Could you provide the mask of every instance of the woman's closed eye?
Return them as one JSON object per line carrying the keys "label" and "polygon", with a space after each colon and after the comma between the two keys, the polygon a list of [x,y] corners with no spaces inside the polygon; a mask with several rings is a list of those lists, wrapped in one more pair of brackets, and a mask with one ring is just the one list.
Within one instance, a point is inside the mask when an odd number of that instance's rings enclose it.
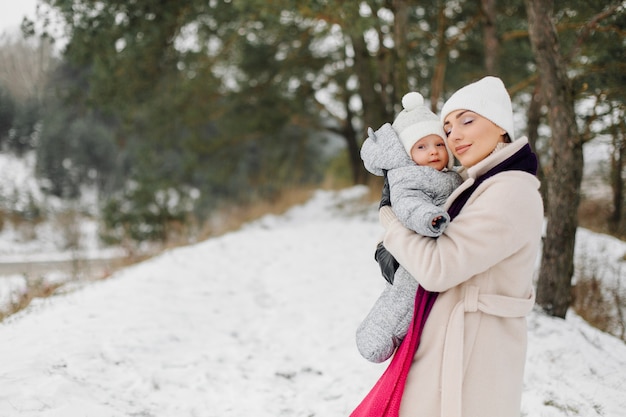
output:
{"label": "woman's closed eye", "polygon": [[471,124],[474,120],[474,117],[468,117],[470,116],[463,118],[461,121],[462,124],[465,125]]}

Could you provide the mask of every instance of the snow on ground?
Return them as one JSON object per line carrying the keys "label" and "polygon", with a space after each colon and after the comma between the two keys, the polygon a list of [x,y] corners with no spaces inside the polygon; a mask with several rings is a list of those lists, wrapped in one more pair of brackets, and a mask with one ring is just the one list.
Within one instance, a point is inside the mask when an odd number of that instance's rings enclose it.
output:
{"label": "snow on ground", "polygon": [[[359,356],[354,341],[354,331],[384,286],[373,258],[373,248],[382,230],[377,224],[375,206],[361,202],[366,189],[357,187],[338,192],[319,191],[311,201],[280,216],[268,216],[224,236],[174,250],[118,272],[113,277],[71,292],[38,301],[0,324],[0,416],[75,417],[141,416],[146,417],[301,417],[346,417],[371,387],[387,364],[371,364]],[[603,416],[614,417],[626,416],[626,344],[591,327],[572,313],[564,321],[533,312],[529,319],[529,351],[522,414],[527,417]],[[596,250],[607,237],[590,233],[580,234],[588,243],[583,247],[588,257],[607,256]],[[607,262],[618,262],[616,254],[626,252],[626,243],[611,241],[616,249]]]}
{"label": "snow on ground", "polygon": [[[45,220],[29,224],[26,220],[16,223],[6,220],[0,226],[0,262],[24,262],[69,260],[77,256],[82,259],[121,256],[124,252],[119,248],[107,248],[100,243],[98,237],[98,224],[93,215],[97,206],[96,189],[82,189],[80,202],[68,202],[41,192],[41,183],[34,174],[36,161],[34,152],[29,152],[21,159],[7,153],[0,153],[0,208],[9,212],[26,213],[30,210],[39,211]],[[76,215],[72,217],[63,214],[72,210]],[[77,247],[72,250],[67,249],[73,244]]]}
{"label": "snow on ground", "polygon": [[[0,153],[0,209],[5,213],[15,213],[15,216],[0,216],[0,316],[10,310],[11,304],[17,303],[32,286],[60,284],[75,281],[79,278],[83,280],[100,277],[108,272],[108,267],[85,266],[84,260],[115,260],[127,256],[127,251],[122,248],[103,245],[99,238],[99,224],[94,215],[97,205],[96,191],[92,189],[83,189],[80,201],[66,201],[44,194],[41,189],[41,183],[35,175],[35,152],[29,152],[20,159],[9,153]],[[35,221],[28,221],[29,214],[39,213],[42,218]],[[46,271],[42,269],[41,262],[48,263]],[[82,261],[80,269],[75,268],[78,261]],[[74,267],[68,268],[64,263],[73,263]]]}
{"label": "snow on ground", "polygon": [[18,158],[11,154],[0,152],[0,193],[3,205],[10,205],[18,209],[24,209],[28,204],[30,199],[40,201],[44,198],[34,175],[33,176],[36,161],[36,157],[34,153],[29,153],[22,158]]}

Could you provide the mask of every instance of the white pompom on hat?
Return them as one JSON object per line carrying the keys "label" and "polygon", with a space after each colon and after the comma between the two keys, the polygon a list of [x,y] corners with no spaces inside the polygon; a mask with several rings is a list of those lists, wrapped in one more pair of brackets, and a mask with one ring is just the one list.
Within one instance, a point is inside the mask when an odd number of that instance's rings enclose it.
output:
{"label": "white pompom on hat", "polygon": [[467,85],[458,90],[445,102],[441,112],[441,123],[451,113],[458,110],[468,110],[474,112],[491,121],[507,132],[511,140],[515,140],[512,106],[510,97],[501,79],[493,76],[487,76],[477,81]]}
{"label": "white pompom on hat", "polygon": [[403,110],[397,116],[392,125],[405,149],[409,155],[414,144],[423,137],[433,134],[440,136],[445,140],[445,134],[439,117],[425,106],[423,96],[416,92],[408,92],[402,99]]}

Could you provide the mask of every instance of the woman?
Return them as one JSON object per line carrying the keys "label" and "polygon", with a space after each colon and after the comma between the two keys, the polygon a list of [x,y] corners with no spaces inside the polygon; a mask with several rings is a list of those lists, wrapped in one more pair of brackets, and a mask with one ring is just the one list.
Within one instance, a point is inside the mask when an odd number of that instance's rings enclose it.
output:
{"label": "woman", "polygon": [[527,340],[526,316],[532,309],[534,301],[532,278],[540,244],[543,210],[536,173],[537,161],[525,138],[515,139],[510,98],[501,80],[495,77],[486,77],[459,90],[444,104],[441,116],[449,148],[463,167],[464,183],[447,199],[446,206],[453,219],[442,236],[435,239],[421,236],[402,226],[389,206],[383,206],[378,214],[385,229],[383,245],[413,277],[420,277],[419,284],[427,291],[439,293],[423,327],[419,344],[412,360],[399,406],[400,417],[519,417]]}

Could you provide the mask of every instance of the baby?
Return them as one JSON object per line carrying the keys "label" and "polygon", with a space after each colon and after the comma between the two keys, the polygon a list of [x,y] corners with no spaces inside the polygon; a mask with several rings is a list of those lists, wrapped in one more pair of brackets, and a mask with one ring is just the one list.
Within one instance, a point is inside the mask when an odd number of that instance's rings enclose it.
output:
{"label": "baby", "polygon": [[[387,122],[376,133],[370,128],[366,139],[361,149],[361,157],[367,170],[376,175],[382,176],[386,173],[389,183],[391,206],[399,220],[407,227],[424,236],[437,237],[441,235],[450,221],[449,215],[442,207],[448,197],[462,182],[460,175],[452,170],[453,158],[444,140],[445,134],[439,117],[424,106],[423,97],[418,93],[412,92],[403,96],[402,103],[404,108],[391,125]],[[400,266],[357,330],[356,338],[359,351],[364,358],[377,363],[387,360],[405,337],[412,318],[418,282],[404,269]]]}

